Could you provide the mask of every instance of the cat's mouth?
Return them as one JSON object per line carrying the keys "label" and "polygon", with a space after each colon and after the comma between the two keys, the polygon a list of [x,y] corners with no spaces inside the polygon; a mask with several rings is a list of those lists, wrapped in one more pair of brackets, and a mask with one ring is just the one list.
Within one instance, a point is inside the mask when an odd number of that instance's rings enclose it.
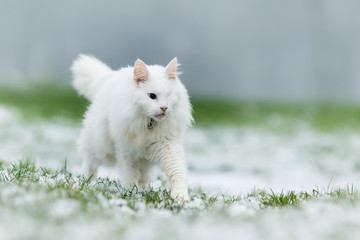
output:
{"label": "cat's mouth", "polygon": [[163,118],[165,115],[165,113],[163,113],[155,115],[156,118]]}

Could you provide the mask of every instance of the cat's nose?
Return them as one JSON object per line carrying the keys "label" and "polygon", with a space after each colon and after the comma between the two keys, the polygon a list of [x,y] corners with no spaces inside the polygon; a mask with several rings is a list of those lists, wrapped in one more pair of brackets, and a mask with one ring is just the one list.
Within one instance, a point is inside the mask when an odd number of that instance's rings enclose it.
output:
{"label": "cat's nose", "polygon": [[168,109],[167,108],[166,106],[163,106],[159,108],[164,112]]}

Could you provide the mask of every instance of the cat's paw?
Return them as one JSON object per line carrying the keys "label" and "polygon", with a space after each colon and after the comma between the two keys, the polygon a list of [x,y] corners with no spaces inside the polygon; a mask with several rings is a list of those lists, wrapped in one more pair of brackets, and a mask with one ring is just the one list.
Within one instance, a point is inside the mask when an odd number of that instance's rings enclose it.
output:
{"label": "cat's paw", "polygon": [[185,202],[189,202],[190,198],[189,200],[189,196],[187,192],[188,191],[184,191],[174,190],[176,191],[171,191],[171,196],[173,199],[177,199]]}

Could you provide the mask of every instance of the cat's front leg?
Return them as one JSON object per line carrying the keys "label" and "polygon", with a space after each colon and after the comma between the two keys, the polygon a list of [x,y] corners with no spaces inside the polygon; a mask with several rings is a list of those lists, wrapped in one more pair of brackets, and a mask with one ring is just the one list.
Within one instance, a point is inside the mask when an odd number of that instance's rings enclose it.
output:
{"label": "cat's front leg", "polygon": [[188,189],[186,183],[186,166],[184,152],[183,147],[179,143],[173,142],[164,141],[152,145],[149,150],[150,156],[150,160],[158,163],[160,167],[166,174],[169,180],[171,188],[171,197],[185,201],[189,201]]}

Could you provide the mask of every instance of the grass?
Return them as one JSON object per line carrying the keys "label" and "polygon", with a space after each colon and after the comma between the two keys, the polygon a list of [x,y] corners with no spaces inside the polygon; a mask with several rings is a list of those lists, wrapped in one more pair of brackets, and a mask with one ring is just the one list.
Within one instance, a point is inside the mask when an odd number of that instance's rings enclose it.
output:
{"label": "grass", "polygon": [[213,100],[205,99],[195,99],[193,100],[194,110],[194,117],[199,125],[203,125],[210,126],[216,124],[220,124],[234,126],[262,126],[275,127],[277,130],[283,127],[290,128],[297,124],[301,121],[306,123],[316,129],[324,131],[333,130],[341,128],[355,129],[360,130],[360,106],[350,104],[310,102],[296,103],[287,103],[256,101],[247,101],[225,100],[217,99]]}
{"label": "grass", "polygon": [[[235,195],[207,191],[200,188],[189,189],[190,202],[184,203],[171,198],[167,181],[160,177],[151,187],[124,189],[116,179],[102,177],[92,182],[68,168],[66,162],[58,169],[44,167],[44,162],[34,162],[30,160],[14,161],[7,157],[0,162],[0,224],[1,239],[137,239],[146,237],[148,239],[194,239],[204,235],[208,239],[232,239],[236,236],[251,236],[255,239],[282,239],[278,233],[287,238],[309,239],[305,233],[309,233],[315,239],[325,239],[335,235],[334,239],[346,239],[358,235],[358,212],[360,208],[360,194],[357,187],[349,186],[332,189],[331,184],[325,189],[316,188],[308,191],[258,189],[248,192],[240,192]],[[281,131],[288,131],[302,124],[308,125],[319,131],[328,131],[343,129],[358,131],[360,127],[360,107],[348,104],[312,103],[274,103],[255,101],[240,101],[220,99],[207,99],[192,97],[196,125],[202,127],[225,126],[265,128],[276,130],[270,134],[276,135]],[[2,105],[14,107],[25,118],[20,123],[49,121],[52,125],[54,119],[64,119],[79,123],[88,104],[87,100],[78,96],[72,88],[51,85],[19,89],[0,86],[0,115]],[[8,137],[11,138],[14,131],[10,131],[1,138],[6,143]],[[17,127],[6,121],[4,128],[8,126]],[[65,144],[63,150],[69,152]],[[30,159],[36,159],[36,154]],[[338,136],[336,130],[333,135]],[[14,145],[21,144],[15,141]]]}
{"label": "grass", "polygon": [[[355,131],[360,128],[360,107],[348,105],[333,105],[326,103],[308,104],[282,103],[274,104],[262,102],[246,102],[230,100],[212,99],[200,99],[194,98],[192,101],[194,109],[194,117],[198,126],[212,126],[216,125],[231,126],[262,126],[277,116],[281,116],[277,128],[290,127],[301,119],[307,122],[316,129],[329,131],[340,128],[347,128]],[[184,205],[171,199],[164,180],[160,190],[149,188],[145,190],[135,188],[128,190],[122,188],[118,182],[107,178],[99,178],[96,183],[92,183],[80,176],[76,176],[67,170],[66,166],[60,170],[55,170],[35,167],[33,163],[26,161],[15,165],[0,161],[0,183],[13,184],[20,186],[37,184],[48,191],[66,190],[70,199],[77,199],[85,205],[89,202],[97,203],[96,196],[100,194],[108,200],[115,198],[125,200],[127,206],[133,210],[137,208],[137,202],[143,202],[148,208],[162,208],[177,212],[183,209]],[[41,85],[33,87],[21,89],[6,87],[0,87],[0,103],[17,108],[27,120],[64,118],[74,121],[80,121],[88,104],[87,100],[78,96],[74,90],[68,87],[56,85]],[[191,191],[192,199],[201,199],[203,205],[206,209],[219,204],[225,207],[240,201],[246,201],[250,199],[256,199],[257,204],[260,208],[275,207],[297,206],[304,201],[326,197],[333,199],[358,199],[358,190],[348,188],[331,191],[314,189],[312,193],[291,191],[276,193],[272,191],[257,191],[241,196],[228,196],[224,195],[210,196],[206,194],[200,189]]]}
{"label": "grass", "polygon": [[[96,182],[92,182],[80,175],[76,175],[70,172],[66,169],[66,165],[61,169],[55,170],[42,167],[37,167],[33,162],[27,161],[21,161],[17,163],[10,163],[1,161],[0,164],[0,183],[3,187],[0,190],[0,202],[3,207],[9,205],[13,207],[14,199],[20,195],[8,195],[4,198],[4,186],[15,186],[22,189],[22,194],[38,194],[45,193],[47,196],[42,204],[50,204],[53,196],[57,198],[66,199],[76,202],[82,212],[93,212],[94,210],[101,212],[103,208],[108,208],[114,200],[123,200],[116,207],[126,207],[135,212],[146,209],[156,209],[167,210],[175,214],[185,211],[190,210],[199,212],[225,209],[235,204],[244,204],[251,201],[257,209],[276,208],[290,207],[293,206],[299,207],[302,203],[315,200],[338,201],[344,201],[354,202],[359,201],[360,196],[358,190],[352,186],[344,189],[337,189],[330,191],[315,189],[311,192],[298,192],[292,191],[276,193],[271,190],[255,190],[250,193],[236,196],[232,195],[206,193],[199,189],[190,189],[190,195],[191,199],[190,203],[185,203],[171,198],[165,181],[162,181],[161,187],[155,188],[149,186],[139,189],[135,186],[130,189],[123,188],[118,181],[107,178],[98,178]],[[190,204],[195,201],[198,201],[195,207]],[[28,208],[32,209],[30,204]]]}
{"label": "grass", "polygon": [[81,119],[88,105],[88,100],[78,96],[74,90],[68,87],[60,85],[37,85],[32,87],[28,88],[0,87],[0,103],[6,105],[19,109],[27,120],[42,119],[64,118],[77,121]]}
{"label": "grass", "polygon": [[[323,131],[329,131],[339,129],[350,129],[354,131],[360,130],[360,106],[352,104],[318,103],[309,102],[305,103],[281,103],[261,101],[250,101],[230,100],[214,98],[196,98],[196,95],[192,100],[194,111],[194,116],[197,126],[212,126],[216,125],[231,126],[262,126],[279,130],[284,129],[290,129],[299,124],[299,122],[308,124],[316,129]],[[0,87],[0,103],[6,105],[15,107],[20,110],[25,118],[31,120],[39,118],[43,119],[64,118],[76,121],[80,121],[88,105],[88,100],[78,96],[74,90],[69,87],[56,85],[45,86],[40,85],[22,89],[6,87]]]}
{"label": "grass", "polygon": [[[190,239],[195,239],[206,234],[206,239],[219,239],[223,234],[225,239],[233,239],[241,235],[253,236],[253,239],[263,239],[264,235],[268,239],[287,239],[293,236],[300,240],[304,229],[316,239],[323,239],[324,234],[337,235],[339,239],[348,239],[348,236],[358,236],[358,224],[359,194],[357,189],[351,187],[329,191],[314,189],[311,193],[290,191],[277,193],[270,190],[255,190],[247,194],[231,195],[204,192],[200,189],[190,189],[191,202],[185,203],[171,199],[165,181],[157,188],[147,187],[143,189],[125,189],[115,180],[100,177],[96,182],[90,182],[82,176],[74,174],[66,169],[66,165],[60,169],[38,167],[30,161],[21,161],[17,163],[0,162],[0,219],[2,223],[0,227],[1,239],[100,239],[138,239],[142,237],[149,239]],[[285,234],[286,238],[278,238],[278,232]]]}

